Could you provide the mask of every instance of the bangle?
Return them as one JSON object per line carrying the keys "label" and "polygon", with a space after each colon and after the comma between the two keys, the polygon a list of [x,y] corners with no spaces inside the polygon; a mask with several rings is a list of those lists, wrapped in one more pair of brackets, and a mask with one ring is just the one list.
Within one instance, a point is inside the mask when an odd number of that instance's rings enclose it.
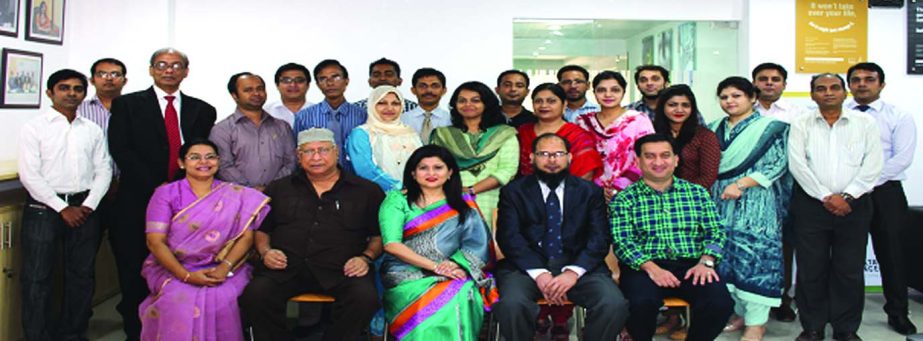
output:
{"label": "bangle", "polygon": [[190,271],[189,273],[188,271],[185,276],[182,280],[183,284],[184,282],[185,284],[191,275]]}
{"label": "bangle", "polygon": [[735,183],[735,184],[738,190],[743,191],[745,189],[747,189],[738,181],[736,182]]}
{"label": "bangle", "polygon": [[234,263],[233,263],[226,259],[225,258],[222,262],[225,264],[227,264],[229,268],[233,268],[234,267]]}
{"label": "bangle", "polygon": [[469,194],[473,196],[476,195],[475,191],[473,187],[474,186],[469,186],[467,187],[468,191],[468,195]]}
{"label": "bangle", "polygon": [[369,256],[363,252],[364,253],[360,253],[360,257],[361,257],[365,259],[367,263],[373,263],[374,261],[374,259]]}

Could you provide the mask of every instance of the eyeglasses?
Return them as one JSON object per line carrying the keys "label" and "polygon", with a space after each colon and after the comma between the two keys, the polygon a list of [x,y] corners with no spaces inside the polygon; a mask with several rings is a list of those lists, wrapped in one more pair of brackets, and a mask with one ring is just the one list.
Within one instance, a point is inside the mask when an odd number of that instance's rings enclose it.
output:
{"label": "eyeglasses", "polygon": [[569,86],[573,84],[574,85],[582,85],[587,84],[587,80],[577,79],[575,80],[564,80],[560,81],[561,86],[562,85]]}
{"label": "eyeglasses", "polygon": [[343,75],[338,74],[334,74],[333,76],[327,77],[325,76],[317,78],[317,83],[335,82],[333,83],[338,82],[344,79]]}
{"label": "eyeglasses", "polygon": [[333,147],[320,147],[322,148],[312,149],[298,149],[298,152],[306,156],[311,157],[317,154],[324,157],[328,156],[334,149]]}
{"label": "eyeglasses", "polygon": [[283,84],[290,84],[294,83],[301,84],[306,83],[307,79],[304,77],[294,77],[296,78],[288,77],[283,77],[278,81]]}
{"label": "eyeglasses", "polygon": [[533,153],[536,157],[548,159],[549,158],[561,158],[569,154],[569,153],[565,151],[550,152],[544,151],[540,151],[542,152],[537,152]]}
{"label": "eyeglasses", "polygon": [[185,65],[183,63],[179,62],[169,63],[161,61],[152,65],[153,68],[159,71],[164,71],[169,68],[174,70],[175,71],[180,71],[184,69],[185,69]]}
{"label": "eyeglasses", "polygon": [[122,77],[123,76],[122,72],[116,71],[107,72],[105,71],[97,71],[94,75],[99,78],[108,79],[117,79]]}
{"label": "eyeglasses", "polygon": [[220,157],[219,155],[212,153],[210,153],[203,156],[199,154],[188,154],[185,158],[186,160],[191,161],[199,161],[204,159],[206,161],[215,161],[219,159]]}

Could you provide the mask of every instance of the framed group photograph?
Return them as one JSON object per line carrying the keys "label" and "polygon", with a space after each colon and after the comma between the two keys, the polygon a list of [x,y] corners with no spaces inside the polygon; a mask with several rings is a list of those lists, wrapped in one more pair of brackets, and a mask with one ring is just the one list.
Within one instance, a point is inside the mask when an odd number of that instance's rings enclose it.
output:
{"label": "framed group photograph", "polygon": [[0,84],[0,107],[7,108],[39,108],[42,95],[41,88],[43,58],[42,54],[32,52],[9,49],[2,49],[2,84]]}
{"label": "framed group photograph", "polygon": [[64,19],[65,0],[27,0],[26,11],[26,16],[25,39],[27,40],[62,45],[63,41]]}
{"label": "framed group photograph", "polygon": [[19,0],[0,0],[0,35],[18,37]]}

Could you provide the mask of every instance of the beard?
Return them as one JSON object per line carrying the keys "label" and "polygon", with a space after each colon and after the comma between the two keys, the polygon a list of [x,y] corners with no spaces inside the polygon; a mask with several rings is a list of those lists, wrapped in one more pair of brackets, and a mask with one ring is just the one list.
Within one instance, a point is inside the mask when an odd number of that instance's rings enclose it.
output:
{"label": "beard", "polygon": [[651,95],[649,95],[647,94],[642,92],[642,96],[647,100],[653,100],[658,99],[660,91],[659,91]]}
{"label": "beard", "polygon": [[569,173],[569,167],[565,167],[561,169],[556,173],[549,173],[542,170],[533,164],[534,173],[539,180],[545,183],[552,189],[556,188],[564,179]]}

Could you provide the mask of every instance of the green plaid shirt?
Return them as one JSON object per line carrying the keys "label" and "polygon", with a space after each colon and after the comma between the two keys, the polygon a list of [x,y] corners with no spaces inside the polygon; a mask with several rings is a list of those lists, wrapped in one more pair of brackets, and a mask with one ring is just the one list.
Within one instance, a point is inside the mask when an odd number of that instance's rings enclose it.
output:
{"label": "green plaid shirt", "polygon": [[674,177],[672,186],[666,189],[663,193],[655,191],[642,180],[631,185],[617,195],[610,204],[615,253],[620,261],[635,269],[639,269],[641,264],[652,260],[667,259],[698,258],[705,254],[720,259],[726,236],[720,225],[715,205],[707,191],[702,187],[681,179]]}

